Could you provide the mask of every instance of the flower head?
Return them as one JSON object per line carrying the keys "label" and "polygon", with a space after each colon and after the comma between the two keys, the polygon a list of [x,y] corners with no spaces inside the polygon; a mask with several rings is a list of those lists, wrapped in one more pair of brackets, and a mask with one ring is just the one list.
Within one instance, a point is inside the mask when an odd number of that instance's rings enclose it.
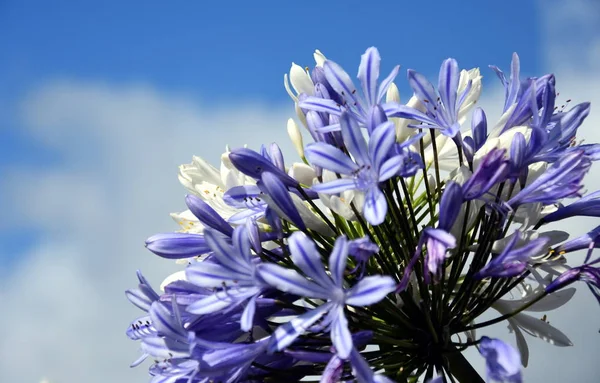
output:
{"label": "flower head", "polygon": [[[569,233],[540,227],[575,216],[598,216],[598,191],[581,196],[585,177],[593,161],[600,159],[600,144],[578,144],[574,137],[591,109],[587,102],[568,109],[555,107],[558,98],[553,74],[521,80],[519,58],[515,53],[509,78],[493,66],[505,89],[502,117],[492,125],[482,107],[474,110],[468,130],[462,126],[482,91],[479,69],[459,71],[456,59],[444,60],[435,87],[424,75],[409,69],[408,82],[415,95],[403,106],[394,80],[399,66],[380,82],[380,58],[377,49],[369,47],[361,59],[358,88],[340,66],[316,51],[314,69],[293,65],[285,82],[300,122],[288,121],[288,132],[301,161],[286,167],[282,150],[274,142],[255,151],[245,147],[224,152],[219,171],[198,157],[180,168],[179,179],[189,194],[185,199],[188,210],[172,215],[181,226],[178,232],[153,235],[146,242],[147,249],[163,258],[176,259],[186,267],[166,278],[156,292],[139,272],[137,288],[126,291],[127,299],[144,312],[130,323],[125,335],[139,343],[142,353],[132,367],[151,357],[156,362],[148,369],[153,381],[178,383],[300,381],[309,376],[320,376],[322,382],[390,383],[394,381],[483,381],[460,353],[476,346],[485,360],[488,381],[522,382],[521,368],[530,361],[526,335],[537,337],[559,348],[573,345],[561,330],[525,312],[548,312],[562,307],[576,292],[568,285],[583,280],[600,301],[600,259],[590,260],[594,249],[600,247],[600,226],[568,241]],[[504,321],[514,333],[519,352],[500,340],[477,336],[476,331]],[[589,251],[582,265],[566,254],[583,249]],[[314,142],[304,142],[299,125],[305,126]]]}

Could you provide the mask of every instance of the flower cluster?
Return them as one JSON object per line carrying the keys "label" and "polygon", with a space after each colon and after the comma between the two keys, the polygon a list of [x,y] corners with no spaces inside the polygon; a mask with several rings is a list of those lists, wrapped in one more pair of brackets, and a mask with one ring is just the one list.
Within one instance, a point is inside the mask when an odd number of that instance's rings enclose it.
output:
{"label": "flower cluster", "polygon": [[[425,380],[472,382],[484,381],[461,354],[468,347],[477,347],[487,363],[487,380],[521,382],[521,367],[528,364],[528,347],[522,331],[560,347],[572,344],[557,328],[523,311],[544,312],[558,308],[572,297],[575,289],[566,287],[577,281],[585,282],[600,301],[600,260],[591,257],[594,248],[600,246],[600,227],[572,240],[566,232],[542,229],[547,224],[575,216],[600,216],[600,192],[584,195],[582,182],[592,162],[600,157],[600,145],[577,143],[576,132],[590,111],[590,104],[557,107],[554,75],[521,79],[518,56],[514,54],[510,77],[492,66],[506,90],[502,116],[488,128],[488,116],[476,106],[482,87],[479,69],[461,70],[454,58],[441,64],[437,87],[416,71],[408,70],[407,80],[415,95],[402,105],[395,82],[399,66],[380,82],[380,55],[375,47],[363,54],[358,71],[359,88],[342,68],[317,50],[312,71],[293,64],[284,84],[296,106],[298,120],[314,141],[304,145],[300,126],[290,118],[287,129],[301,160],[287,167],[281,150],[275,142],[256,151],[243,147],[224,153],[219,171],[199,157],[180,168],[179,179],[189,192],[185,201],[189,210],[171,216],[182,226],[178,232],[154,235],[145,242],[148,250],[164,258],[181,260],[185,269],[167,278],[157,292],[138,271],[139,288],[126,291],[129,300],[146,313],[131,323],[126,335],[141,343],[142,354],[133,366],[150,357],[152,382],[278,382],[320,377],[321,382],[357,381],[363,383]],[[518,351],[502,341],[478,335],[476,330],[505,320],[515,334]],[[569,252],[588,250],[584,264],[572,267],[566,264]],[[492,308],[500,315],[484,322],[479,317]]]}

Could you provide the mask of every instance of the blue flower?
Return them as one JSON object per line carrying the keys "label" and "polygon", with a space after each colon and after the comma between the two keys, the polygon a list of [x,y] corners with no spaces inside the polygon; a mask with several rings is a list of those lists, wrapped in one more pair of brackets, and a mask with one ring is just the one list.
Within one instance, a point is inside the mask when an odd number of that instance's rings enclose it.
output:
{"label": "blue flower", "polygon": [[[354,84],[349,75],[335,62],[328,60],[323,64],[324,74],[329,85],[339,95],[337,100],[308,96],[298,103],[301,108],[330,114],[336,116],[340,116],[344,113],[349,113],[358,123],[372,131],[377,126],[370,121],[374,115],[381,114],[391,116],[390,104],[379,104],[398,73],[399,66],[394,67],[393,71],[381,83],[378,88],[377,82],[379,78],[381,58],[377,49],[371,46],[362,56],[358,74],[364,97],[360,97]],[[335,124],[320,130],[325,131],[339,130],[339,125]]]}
{"label": "blue flower", "polygon": [[481,354],[486,360],[487,374],[488,378],[494,381],[512,383],[522,383],[521,368],[521,360],[518,352],[511,346],[498,339],[493,339],[483,336],[479,344],[479,350]]}
{"label": "blue flower", "polygon": [[214,253],[215,262],[204,262],[193,264],[186,269],[186,279],[198,286],[216,289],[214,293],[201,298],[187,307],[188,312],[199,315],[217,312],[246,303],[240,322],[243,331],[248,331],[252,328],[254,316],[256,309],[256,299],[266,286],[256,272],[256,263],[251,254],[249,237],[245,226],[240,226],[235,228],[232,238],[232,244],[228,243],[227,238],[212,229],[205,229],[205,237],[208,244]]}
{"label": "blue flower", "polygon": [[395,282],[391,277],[383,276],[371,276],[364,278],[351,288],[347,290],[344,285],[344,276],[348,254],[348,242],[345,236],[339,236],[329,257],[329,270],[331,275],[327,274],[321,260],[321,256],[314,243],[304,233],[296,232],[289,237],[289,245],[291,256],[294,263],[310,280],[302,276],[294,270],[285,268],[275,264],[262,264],[257,267],[262,278],[270,285],[282,291],[295,294],[301,297],[323,299],[325,303],[293,319],[289,322],[278,327],[273,334],[270,346],[270,351],[281,350],[292,344],[297,337],[310,329],[323,315],[328,314],[322,325],[330,327],[331,339],[338,356],[345,360],[350,354],[353,347],[353,342],[344,311],[345,305],[356,306],[367,306],[378,302],[395,289]]}
{"label": "blue flower", "polygon": [[567,206],[561,206],[554,212],[544,217],[543,222],[547,223],[556,221],[575,216],[581,216],[600,217],[600,190],[583,197],[577,201]]}
{"label": "blue flower", "polygon": [[[583,265],[567,270],[546,286],[545,291],[549,294],[561,289],[577,281],[582,281],[586,282],[589,288],[600,304],[600,269],[593,266],[600,263],[600,258],[593,261],[589,261],[593,251],[598,242],[594,241],[589,243],[588,248],[588,252]],[[597,240],[598,236],[594,239]]]}
{"label": "blue flower", "polygon": [[243,185],[239,186],[235,186],[226,191],[223,196],[223,199],[226,204],[237,209],[244,209],[239,212],[232,215],[228,220],[229,223],[238,225],[244,223],[248,219],[258,219],[265,216],[268,206],[266,202],[263,198],[263,193],[257,185]]}
{"label": "blue flower", "polygon": [[241,172],[248,176],[258,180],[262,177],[263,172],[270,172],[277,176],[286,186],[295,188],[300,185],[297,181],[285,173],[285,169],[282,169],[282,164],[271,156],[266,157],[252,150],[245,148],[239,148],[237,149],[233,149],[229,154],[229,158],[233,165]]}
{"label": "blue flower", "polygon": [[542,237],[531,240],[523,246],[515,249],[515,246],[521,237],[521,232],[516,232],[500,254],[495,257],[474,275],[474,278],[497,277],[511,277],[519,275],[524,271],[527,265],[527,261],[532,257],[538,255],[547,248],[550,238],[546,237]]}
{"label": "blue flower", "polygon": [[359,271],[359,280],[364,274],[366,265],[368,261],[371,256],[380,251],[379,246],[372,242],[367,236],[361,238],[349,241],[348,254],[354,258],[357,264],[355,270],[351,271],[354,272]]}
{"label": "blue flower", "polygon": [[459,111],[471,90],[473,80],[469,80],[463,92],[458,94],[459,89],[460,73],[456,60],[449,58],[442,63],[439,74],[438,88],[437,92],[431,83],[421,74],[413,70],[408,69],[408,81],[416,96],[425,109],[425,113],[413,108],[402,105],[393,105],[389,107],[389,116],[406,118],[418,121],[419,125],[409,125],[409,127],[439,129],[444,136],[453,138],[459,135],[455,141],[460,144],[460,134]]}
{"label": "blue flower", "polygon": [[552,204],[563,198],[572,197],[578,195],[583,186],[581,182],[591,165],[590,159],[585,155],[583,151],[573,151],[562,156],[559,160],[554,163],[540,176],[524,188],[507,202],[513,208],[526,203],[541,202],[545,204]]}
{"label": "blue flower", "polygon": [[358,124],[345,112],[341,118],[342,133],[347,150],[353,156],[354,161],[338,148],[324,143],[315,143],[307,146],[305,154],[311,163],[336,173],[349,176],[325,183],[311,186],[314,191],[327,194],[335,194],[348,190],[355,189],[366,192],[363,213],[368,222],[374,225],[379,225],[384,221],[388,206],[384,195],[379,188],[379,184],[395,175],[401,168],[403,164],[403,156],[395,154],[392,150],[395,143],[395,130],[392,122],[387,122],[378,126],[372,133],[367,146]]}
{"label": "blue flower", "polygon": [[210,252],[210,248],[207,244],[203,235],[187,233],[164,233],[154,235],[146,240],[146,248],[156,254],[162,257],[172,259],[190,258],[202,255]]}
{"label": "blue flower", "polygon": [[585,234],[578,237],[572,239],[562,244],[552,251],[561,254],[568,253],[583,249],[587,249],[590,246],[597,248],[600,247],[600,226],[597,227]]}
{"label": "blue flower", "polygon": [[[553,75],[546,75],[539,78],[528,78],[524,80],[520,80],[520,61],[517,54],[513,53],[511,65],[511,74],[509,79],[507,80],[503,72],[496,66],[490,66],[496,73],[505,88],[505,100],[503,112],[509,114],[506,118],[506,122],[497,133],[498,136],[512,127],[522,125],[529,120],[534,112],[531,107],[531,99],[533,98],[533,103],[536,109],[542,104],[543,90],[548,83],[554,87],[555,79]],[[551,108],[544,112],[552,115],[554,108]]]}

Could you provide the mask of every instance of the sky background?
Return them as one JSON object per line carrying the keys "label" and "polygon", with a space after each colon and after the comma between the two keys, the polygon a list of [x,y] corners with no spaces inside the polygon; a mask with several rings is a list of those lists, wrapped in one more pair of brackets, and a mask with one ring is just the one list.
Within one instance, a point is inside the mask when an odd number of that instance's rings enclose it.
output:
{"label": "sky background", "polygon": [[[216,2],[102,1],[0,1],[0,242],[0,382],[37,382],[46,375],[52,383],[146,382],[146,365],[130,370],[127,365],[137,358],[137,345],[126,338],[123,331],[138,313],[126,300],[122,291],[135,285],[135,269],[141,269],[156,286],[177,265],[149,254],[143,247],[144,239],[157,232],[177,229],[167,214],[184,209],[184,190],[177,181],[177,165],[191,161],[192,155],[199,155],[216,164],[225,145],[256,147],[276,140],[286,151],[289,164],[297,159],[285,131],[287,118],[294,117],[293,106],[283,87],[283,75],[293,62],[312,67],[312,52],[317,48],[355,74],[361,54],[372,44],[380,48],[384,73],[398,63],[403,67],[397,81],[404,102],[409,98],[404,70],[411,67],[435,79],[442,59],[453,56],[463,68],[481,67],[485,85],[481,105],[490,106],[491,120],[496,118],[503,97],[488,63],[508,70],[512,51],[519,52],[524,75],[556,74],[561,100],[592,101],[592,114],[580,132],[580,140],[600,142],[596,105],[600,104],[600,4],[595,0],[482,2],[473,0],[413,2],[401,1],[306,1]],[[559,312],[549,313],[550,322],[571,337],[575,347],[559,348],[528,336],[532,356],[525,376],[532,382],[564,381],[597,382],[597,358],[600,347],[600,309],[585,288]],[[570,221],[569,231],[579,234],[594,225],[593,220]],[[589,190],[600,189],[600,173],[596,167],[589,177]],[[514,341],[502,325],[490,334]]]}

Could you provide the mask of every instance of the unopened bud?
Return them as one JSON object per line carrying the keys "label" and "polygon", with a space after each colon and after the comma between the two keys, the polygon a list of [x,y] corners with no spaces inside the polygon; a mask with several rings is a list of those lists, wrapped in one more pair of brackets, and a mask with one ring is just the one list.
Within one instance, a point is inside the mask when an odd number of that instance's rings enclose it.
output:
{"label": "unopened bud", "polygon": [[386,94],[386,102],[400,102],[400,96],[399,91],[396,85],[392,82],[389,87]]}
{"label": "unopened bud", "polygon": [[303,139],[300,131],[294,120],[290,118],[287,124],[287,131],[290,138],[296,150],[300,157],[300,158],[304,158],[304,150]]}

